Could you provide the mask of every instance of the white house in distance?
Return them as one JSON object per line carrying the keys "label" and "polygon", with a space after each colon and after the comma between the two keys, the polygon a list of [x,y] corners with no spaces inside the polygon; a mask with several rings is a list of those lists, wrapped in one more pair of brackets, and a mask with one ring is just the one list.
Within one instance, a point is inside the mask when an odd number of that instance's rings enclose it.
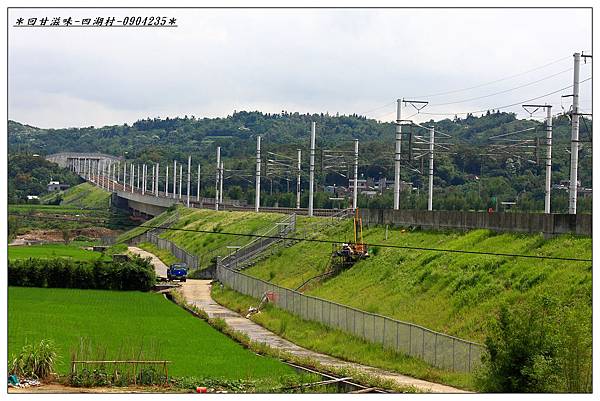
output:
{"label": "white house in distance", "polygon": [[61,184],[57,181],[50,181],[47,186],[47,190],[48,192],[61,191],[69,188],[70,186],[66,184]]}

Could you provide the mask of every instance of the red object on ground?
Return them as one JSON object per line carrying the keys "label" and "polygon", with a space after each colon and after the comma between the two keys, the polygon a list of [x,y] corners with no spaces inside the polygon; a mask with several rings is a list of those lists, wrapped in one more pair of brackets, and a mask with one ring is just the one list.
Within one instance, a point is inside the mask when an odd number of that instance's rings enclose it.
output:
{"label": "red object on ground", "polygon": [[207,393],[207,388],[205,387],[197,387],[196,390],[197,393]]}

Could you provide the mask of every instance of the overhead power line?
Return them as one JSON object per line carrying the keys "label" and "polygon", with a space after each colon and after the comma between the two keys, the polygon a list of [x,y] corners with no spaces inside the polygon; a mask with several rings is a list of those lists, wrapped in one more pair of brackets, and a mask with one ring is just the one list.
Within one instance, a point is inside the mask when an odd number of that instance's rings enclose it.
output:
{"label": "overhead power line", "polygon": [[[420,247],[372,243],[367,243],[368,246],[374,247],[428,251],[451,253],[455,253],[504,257],[515,257],[532,259],[570,261],[581,262],[592,262],[592,259],[573,258],[546,256],[517,254],[477,251]],[[159,229],[171,231],[177,231],[217,235],[271,239],[283,239],[293,241],[300,241],[318,243],[338,244],[340,241],[321,239],[312,239],[284,236],[273,236],[248,233],[219,232],[206,230],[189,229],[157,226],[128,224],[123,223],[122,226],[140,227],[152,229]],[[30,216],[36,218],[48,218],[45,216]],[[54,217],[54,219],[63,220],[68,220],[63,218]],[[99,222],[97,220],[89,222]],[[69,222],[74,219],[68,219]],[[83,219],[78,221],[84,222]]]}
{"label": "overhead power line", "polygon": [[467,91],[507,80],[533,72],[558,63],[567,59],[569,59],[573,56],[567,56],[541,66],[519,73],[484,83],[469,87],[453,90],[425,95],[415,96],[413,97],[424,98],[428,98]]}
{"label": "overhead power line", "polygon": [[[415,96],[410,96],[414,98],[429,98],[468,91],[500,82],[528,74],[535,71],[540,70],[549,66],[554,65],[560,62],[571,58],[571,56],[567,56],[535,68],[519,73],[511,75],[491,81],[468,87],[458,89],[423,95]],[[395,104],[395,102],[391,102],[358,114],[361,115],[366,115],[366,114]],[[396,112],[392,112],[374,117],[377,119]],[[556,75],[563,73],[564,72],[557,73]]]}
{"label": "overhead power line", "polygon": [[544,81],[573,70],[573,68],[569,68],[560,72],[550,75],[540,79],[517,86],[512,88],[497,92],[489,94],[476,97],[449,102],[444,103],[430,104],[430,107],[436,107],[454,104],[458,104],[490,97],[506,93],[526,87],[533,85],[540,82]]}
{"label": "overhead power line", "polygon": [[[481,110],[465,112],[445,113],[437,113],[425,112],[419,113],[426,115],[448,115],[446,116],[461,115],[472,114],[485,112],[489,110],[498,110],[516,106],[520,106],[525,103],[540,99],[560,92],[573,87],[573,85],[570,85],[563,88],[532,98],[520,101],[512,104],[501,106],[493,107],[489,107]],[[586,79],[579,82],[579,83],[583,83],[592,79],[591,77]]]}

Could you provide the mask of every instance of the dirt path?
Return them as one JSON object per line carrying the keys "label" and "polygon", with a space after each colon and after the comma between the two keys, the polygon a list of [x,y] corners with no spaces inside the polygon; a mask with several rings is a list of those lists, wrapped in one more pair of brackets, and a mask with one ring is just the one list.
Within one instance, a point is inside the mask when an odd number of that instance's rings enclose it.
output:
{"label": "dirt path", "polygon": [[[256,323],[242,316],[235,312],[220,305],[213,300],[210,294],[210,280],[194,280],[188,279],[181,288],[182,292],[188,303],[196,306],[206,312],[210,318],[221,318],[233,329],[247,334],[254,341],[265,343],[272,347],[277,348],[301,357],[309,357],[323,364],[335,367],[356,369],[374,375],[395,381],[399,385],[415,387],[421,391],[435,393],[466,393],[466,391],[440,384],[417,379],[397,373],[386,371],[381,369],[345,361],[323,354],[306,349],[280,337]],[[166,276],[167,266],[156,256],[137,247],[127,247],[130,252],[138,254],[143,257],[150,257],[158,275]]]}
{"label": "dirt path", "polygon": [[49,384],[43,384],[39,386],[20,388],[8,388],[8,393],[33,394],[56,394],[75,393],[80,394],[84,393],[88,394],[93,393],[129,394],[148,393],[189,393],[190,391],[175,389],[177,390],[169,389],[166,391],[164,387],[153,386],[145,387],[134,386],[124,387],[95,387],[87,388],[67,386],[59,383],[51,383]]}
{"label": "dirt path", "polygon": [[465,393],[465,391],[445,385],[429,382],[389,371],[345,361],[303,348],[280,337],[254,322],[241,316],[237,313],[218,304],[210,296],[210,280],[189,280],[183,284],[182,291],[188,303],[192,304],[205,311],[211,318],[218,317],[223,319],[232,329],[246,333],[252,340],[265,343],[271,346],[299,356],[309,357],[326,365],[356,369],[394,381],[400,385],[413,386],[421,391],[436,393]]}
{"label": "dirt path", "polygon": [[132,253],[137,254],[144,258],[151,258],[154,266],[155,270],[157,276],[166,277],[167,275],[167,265],[162,262],[157,256],[140,248],[132,246],[128,246],[128,251]]}

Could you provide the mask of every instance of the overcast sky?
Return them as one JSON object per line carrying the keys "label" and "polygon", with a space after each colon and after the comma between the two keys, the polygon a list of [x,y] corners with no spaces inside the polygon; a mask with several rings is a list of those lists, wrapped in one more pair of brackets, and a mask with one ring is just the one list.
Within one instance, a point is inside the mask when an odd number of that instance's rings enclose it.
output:
{"label": "overcast sky", "polygon": [[[154,10],[13,10],[9,13],[9,26],[19,18],[43,17],[82,18],[162,15],[177,18],[178,28],[9,28],[9,118],[27,124],[50,128],[130,123],[142,118],[193,115],[200,117],[226,116],[237,110],[324,112],[345,114],[356,113],[386,121],[396,118],[394,102],[399,97],[429,101],[424,113],[456,113],[496,108],[528,100],[573,85],[573,52],[591,50],[592,30],[590,9],[474,9],[352,9]],[[531,102],[553,104],[555,113],[561,109],[561,96],[571,92],[567,89]],[[591,81],[582,83],[581,106],[584,111],[591,110]],[[581,81],[591,76],[591,65],[582,63]],[[423,114],[412,118],[422,121],[446,116]],[[525,116],[519,105],[506,109]],[[408,117],[415,111],[409,106],[402,112]],[[562,104],[567,109],[571,103],[567,98]]]}

